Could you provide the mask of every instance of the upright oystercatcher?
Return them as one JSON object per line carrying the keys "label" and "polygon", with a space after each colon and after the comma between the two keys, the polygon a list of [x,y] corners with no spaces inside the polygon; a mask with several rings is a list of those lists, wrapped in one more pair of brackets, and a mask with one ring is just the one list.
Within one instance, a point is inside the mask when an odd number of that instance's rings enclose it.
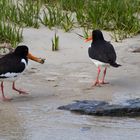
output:
{"label": "upright oystercatcher", "polygon": [[[109,82],[105,82],[105,78],[107,67],[111,66],[116,67],[122,66],[121,65],[116,63],[116,53],[112,44],[111,44],[105,40],[104,39],[102,32],[99,30],[93,30],[92,33],[92,37],[88,37],[90,38],[86,39],[86,42],[92,40],[91,47],[89,47],[88,52],[89,56],[92,61],[98,68],[98,72],[96,80],[94,84],[92,85],[94,86],[102,84],[106,84]],[[102,80],[99,80],[99,76],[101,71],[101,67],[104,67],[104,71]]]}
{"label": "upright oystercatcher", "polygon": [[28,50],[28,47],[24,45],[21,45],[17,47],[14,52],[7,54],[1,58],[0,59],[0,76],[1,86],[2,96],[2,100],[7,101],[11,100],[11,98],[9,98],[5,97],[4,92],[4,90],[3,81],[7,79],[13,81],[12,88],[14,90],[18,92],[20,93],[18,94],[28,94],[24,91],[20,90],[15,87],[15,83],[16,77],[24,71],[28,63],[28,58],[35,61],[40,63],[44,63],[43,59],[38,58],[30,54]]}

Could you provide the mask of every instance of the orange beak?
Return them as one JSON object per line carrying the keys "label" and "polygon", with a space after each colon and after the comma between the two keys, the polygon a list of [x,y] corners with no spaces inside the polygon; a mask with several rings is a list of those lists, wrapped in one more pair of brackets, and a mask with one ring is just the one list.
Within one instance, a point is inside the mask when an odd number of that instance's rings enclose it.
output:
{"label": "orange beak", "polygon": [[29,58],[27,59],[30,59],[39,63],[43,64],[45,61],[45,59],[39,58],[36,57],[29,53],[28,53],[27,57]]}
{"label": "orange beak", "polygon": [[87,42],[93,39],[91,38],[93,37],[90,37],[86,39],[85,42]]}

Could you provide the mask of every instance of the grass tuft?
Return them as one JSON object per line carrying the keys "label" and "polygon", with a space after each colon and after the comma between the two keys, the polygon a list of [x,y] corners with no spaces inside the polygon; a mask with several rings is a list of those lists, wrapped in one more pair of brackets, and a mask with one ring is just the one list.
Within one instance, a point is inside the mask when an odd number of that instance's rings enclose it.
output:
{"label": "grass tuft", "polygon": [[[25,27],[30,27],[39,28],[40,23],[46,26],[50,29],[54,27],[61,28],[66,32],[70,31],[75,27],[83,27],[83,36],[86,38],[88,35],[88,29],[102,29],[111,31],[113,37],[116,42],[130,36],[135,35],[140,32],[140,0],[52,0],[12,0],[1,0],[0,3],[0,42],[6,42],[10,43],[14,46],[19,43],[22,39],[22,29]],[[44,6],[43,13],[40,13]]]}
{"label": "grass tuft", "polygon": [[55,32],[54,38],[52,40],[52,51],[58,51],[59,49],[59,37]]}

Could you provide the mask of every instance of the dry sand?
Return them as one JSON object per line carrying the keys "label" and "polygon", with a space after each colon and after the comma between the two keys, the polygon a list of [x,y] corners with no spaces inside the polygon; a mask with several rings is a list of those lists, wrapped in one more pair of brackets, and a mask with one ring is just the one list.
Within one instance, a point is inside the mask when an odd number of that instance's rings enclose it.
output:
{"label": "dry sand", "polygon": [[21,77],[16,81],[17,87],[27,90],[30,95],[22,96],[17,94],[11,90],[11,83],[5,83],[5,94],[13,98],[13,99],[10,103],[0,102],[0,140],[10,140],[8,139],[21,140],[67,140],[106,140],[110,139],[113,140],[138,139],[140,136],[139,132],[140,130],[140,119],[122,118],[112,118],[78,115],[65,111],[57,110],[57,107],[70,103],[75,100],[104,100],[112,102],[120,102],[127,99],[140,98],[140,83],[139,85],[140,78],[139,74],[140,68],[140,54],[131,52],[134,48],[140,46],[140,36],[138,36],[124,40],[120,43],[113,42],[108,32],[103,31],[104,37],[114,45],[117,55],[117,62],[123,66],[116,68],[108,68],[107,73],[106,80],[111,83],[108,85],[104,85],[100,87],[90,88],[92,83],[95,78],[97,73],[97,69],[90,60],[87,53],[90,43],[85,43],[83,39],[76,35],[75,32],[83,34],[82,33],[81,29],[76,29],[69,33],[65,33],[60,30],[56,30],[60,38],[60,50],[56,52],[52,52],[51,47],[51,40],[54,36],[55,30],[49,30],[42,26],[40,29],[31,29],[33,28],[24,29],[24,39],[22,44],[29,46],[31,52],[36,56],[46,58],[45,64],[43,65],[30,61],[27,69]]}

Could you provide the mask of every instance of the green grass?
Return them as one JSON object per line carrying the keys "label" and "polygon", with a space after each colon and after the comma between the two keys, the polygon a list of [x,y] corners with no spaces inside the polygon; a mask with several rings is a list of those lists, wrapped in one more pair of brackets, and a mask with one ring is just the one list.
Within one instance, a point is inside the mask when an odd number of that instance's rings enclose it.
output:
{"label": "green grass", "polygon": [[11,44],[14,48],[18,43],[22,41],[22,31],[23,27],[28,27],[26,26],[37,28],[39,27],[39,14],[41,6],[41,2],[37,0],[38,1],[33,1],[23,0],[23,2],[19,1],[16,2],[18,3],[15,3],[11,0],[1,0],[0,3],[0,38],[0,42],[6,42],[11,43]]}
{"label": "green grass", "polygon": [[[79,25],[80,26],[85,28],[86,27],[90,29],[95,29],[97,28],[112,31],[112,34],[118,37],[117,38],[116,40],[125,38],[135,34],[139,33],[140,29],[140,22],[138,18],[138,16],[140,13],[140,1],[138,0],[91,0],[62,0],[52,1],[46,0],[46,3],[49,2],[49,4],[54,5],[51,3],[55,3],[55,5],[60,5],[63,11],[64,10],[73,12],[77,13],[76,14],[77,21]],[[117,36],[116,34],[117,32]]]}
{"label": "green grass", "polygon": [[74,24],[74,20],[72,16],[72,13],[64,12],[63,9],[62,10],[60,6],[55,6],[55,7],[53,6],[51,7],[47,5],[45,9],[43,11],[43,18],[40,17],[40,20],[42,24],[46,26],[50,29],[52,29],[52,27],[57,27],[63,29],[64,29],[65,32],[67,32],[71,30],[73,28]]}
{"label": "green grass", "polygon": [[1,21],[0,24],[0,42],[2,43],[4,42],[9,43],[14,47],[16,47],[17,44],[22,41],[22,28],[17,26],[14,24],[9,23],[5,24],[5,21]]}
{"label": "green grass", "polygon": [[39,3],[39,0],[35,1],[29,0],[31,1],[25,0],[21,1],[17,1],[17,3],[14,3],[13,0],[1,0],[0,5],[1,10],[0,11],[0,18],[4,18],[21,26],[25,27],[29,26],[30,27],[38,28],[39,26],[39,14],[41,6],[42,5],[40,1]]}
{"label": "green grass", "polygon": [[1,8],[0,13],[0,41],[1,43],[5,42],[9,43],[14,47],[20,42],[22,41],[22,29],[24,29],[20,26],[16,24],[12,21],[9,19],[11,19],[11,15],[10,11],[11,13],[10,9],[11,11],[12,2],[9,0],[4,0],[0,1],[0,10]]}
{"label": "green grass", "polygon": [[52,40],[52,51],[58,51],[59,49],[59,37],[55,32],[54,38]]}
{"label": "green grass", "polygon": [[[66,32],[70,31],[76,27],[83,27],[83,36],[86,38],[90,29],[98,29],[111,31],[113,37],[115,41],[118,41],[131,36],[135,35],[140,32],[140,22],[139,18],[140,12],[140,0],[22,0],[17,0],[17,3],[13,3],[13,0],[1,0],[0,3],[0,42],[6,42],[10,43],[14,46],[19,43],[22,39],[22,29],[25,27],[30,27],[39,28],[40,24],[42,24],[51,29],[54,27],[62,29]],[[43,10],[43,13],[39,13]]]}
{"label": "green grass", "polygon": [[68,13],[66,12],[64,13],[63,14],[63,20],[62,20],[60,25],[62,29],[64,29],[65,32],[67,32],[71,30],[74,26],[74,19],[72,15],[72,13]]}
{"label": "green grass", "polygon": [[16,16],[18,17],[17,22],[22,25],[26,27],[28,26],[30,27],[39,28],[39,14],[41,6],[41,2],[40,4],[39,0],[35,1],[31,0],[23,0],[23,4],[18,3],[17,5],[18,11],[17,9],[17,14]]}
{"label": "green grass", "polygon": [[63,14],[62,10],[61,10],[57,7],[50,7],[46,6],[46,7],[43,11],[43,18],[44,19],[40,18],[41,23],[46,26],[50,29],[55,26],[59,26],[61,22],[63,19]]}

